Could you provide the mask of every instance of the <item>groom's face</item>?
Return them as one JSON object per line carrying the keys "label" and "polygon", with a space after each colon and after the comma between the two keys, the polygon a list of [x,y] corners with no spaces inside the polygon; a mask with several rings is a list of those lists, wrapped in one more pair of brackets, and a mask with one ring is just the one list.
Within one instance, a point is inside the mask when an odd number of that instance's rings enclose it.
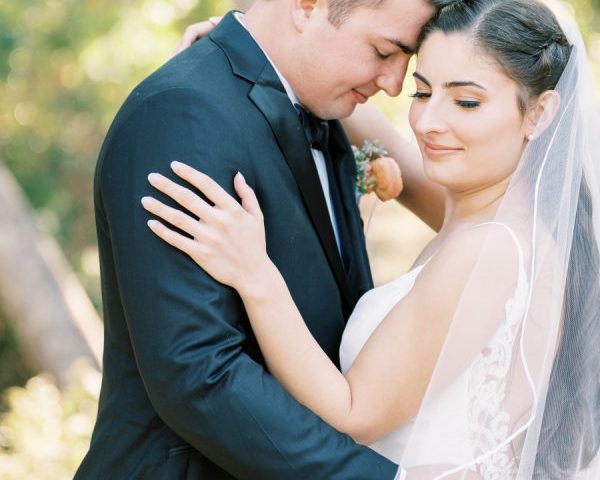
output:
{"label": "groom's face", "polygon": [[300,36],[300,41],[293,55],[292,75],[288,78],[302,103],[316,115],[324,119],[343,118],[351,114],[357,104],[366,102],[369,97],[383,89],[390,97],[400,94],[409,59],[414,51],[421,28],[434,13],[434,9],[424,0],[385,0],[377,7],[357,7],[351,11],[350,16],[339,25],[333,25],[328,18],[329,11],[327,0],[299,5],[295,20]]}

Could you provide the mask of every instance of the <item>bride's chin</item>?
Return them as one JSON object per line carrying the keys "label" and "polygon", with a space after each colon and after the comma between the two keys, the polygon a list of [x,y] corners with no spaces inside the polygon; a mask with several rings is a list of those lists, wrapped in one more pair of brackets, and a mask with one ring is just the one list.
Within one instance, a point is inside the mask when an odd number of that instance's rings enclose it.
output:
{"label": "bride's chin", "polygon": [[424,159],[424,173],[427,178],[433,182],[445,188],[451,188],[456,183],[454,178],[449,171],[438,163],[432,165],[430,161]]}

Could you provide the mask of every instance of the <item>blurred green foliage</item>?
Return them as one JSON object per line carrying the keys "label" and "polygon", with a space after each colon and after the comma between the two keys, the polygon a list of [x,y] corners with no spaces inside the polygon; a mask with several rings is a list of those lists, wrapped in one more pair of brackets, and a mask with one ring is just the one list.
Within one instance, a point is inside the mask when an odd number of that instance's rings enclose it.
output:
{"label": "blurred green foliage", "polygon": [[[27,367],[25,363],[25,359],[16,334],[13,327],[4,320],[0,312],[0,393],[11,386],[19,386],[24,385],[27,379],[31,376],[32,372]],[[7,408],[3,398],[0,395],[0,414]]]}
{"label": "blurred green foliage", "polygon": [[1,0],[0,5],[0,157],[14,173],[45,225],[56,237],[93,298],[95,305],[99,305],[98,269],[96,255],[91,188],[95,163],[102,139],[117,109],[132,88],[144,77],[167,60],[186,25],[227,10],[230,4],[216,0],[66,0]]}
{"label": "blurred green foliage", "polygon": [[87,363],[74,364],[71,372],[72,380],[67,388],[61,392],[50,379],[41,375],[31,378],[24,387],[12,387],[5,392],[5,399],[9,409],[0,422],[0,477],[4,480],[67,480],[72,478],[88,447],[95,419],[100,385],[100,374]]}

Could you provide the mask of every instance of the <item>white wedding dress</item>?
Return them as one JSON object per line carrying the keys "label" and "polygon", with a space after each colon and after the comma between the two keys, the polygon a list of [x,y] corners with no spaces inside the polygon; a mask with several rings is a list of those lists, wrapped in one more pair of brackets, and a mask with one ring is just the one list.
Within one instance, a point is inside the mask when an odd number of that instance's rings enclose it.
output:
{"label": "white wedding dress", "polygon": [[[504,224],[496,224],[507,228],[518,249],[519,275],[515,292],[506,305],[506,316],[486,349],[476,357],[472,363],[429,408],[427,424],[432,426],[431,432],[421,424],[417,432],[412,432],[414,420],[408,422],[370,446],[374,450],[406,468],[419,465],[470,465],[480,452],[492,450],[503,442],[510,418],[507,412],[502,411],[503,387],[512,356],[511,351],[518,333],[527,299],[528,288],[523,261],[523,252],[513,231]],[[350,368],[370,336],[395,305],[410,292],[426,261],[393,281],[368,291],[358,302],[349,320],[342,339],[340,349],[341,368],[344,373]],[[477,463],[477,470],[484,479],[515,479],[518,463],[510,449],[510,444]],[[484,432],[476,419],[495,418],[499,421],[485,423],[495,425]],[[410,451],[405,451],[410,437]]]}

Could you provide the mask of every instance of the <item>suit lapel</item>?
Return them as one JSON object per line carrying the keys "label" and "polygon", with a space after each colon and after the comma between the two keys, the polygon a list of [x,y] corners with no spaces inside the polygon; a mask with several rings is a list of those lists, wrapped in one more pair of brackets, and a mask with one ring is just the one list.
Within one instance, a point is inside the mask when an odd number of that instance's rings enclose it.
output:
{"label": "suit lapel", "polygon": [[351,305],[351,301],[347,283],[321,185],[312,155],[298,116],[275,71],[257,44],[230,12],[209,35],[210,39],[222,48],[228,58],[234,74],[245,79],[254,84],[248,96],[268,121],[286,161],[295,179],[312,222],[317,233],[333,273],[346,304]]}
{"label": "suit lapel", "polygon": [[300,192],[340,289],[347,304],[351,303],[347,283],[321,185],[313,158],[296,111],[282,87],[271,65],[267,64],[263,73],[251,91],[249,96],[268,121],[299,188]]}
{"label": "suit lapel", "polygon": [[348,229],[348,246],[350,250],[350,264],[347,270],[347,276],[352,299],[355,303],[362,294],[373,286],[363,230],[363,226],[356,200],[356,180],[357,172],[353,153],[346,135],[338,121],[330,122],[330,142],[329,147],[333,160],[333,168],[336,175],[342,201],[343,211]]}

